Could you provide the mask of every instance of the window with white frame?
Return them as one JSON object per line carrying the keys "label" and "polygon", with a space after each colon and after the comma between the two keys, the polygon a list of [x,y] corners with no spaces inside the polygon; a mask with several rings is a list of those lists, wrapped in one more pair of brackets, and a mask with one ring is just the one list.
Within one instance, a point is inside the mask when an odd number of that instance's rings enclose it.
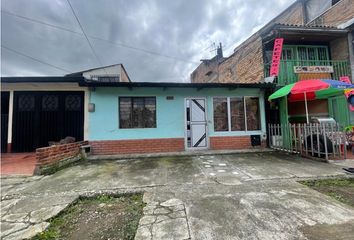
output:
{"label": "window with white frame", "polygon": [[214,131],[254,131],[261,130],[260,110],[259,103],[259,97],[214,97],[213,100],[213,109],[214,127]]}

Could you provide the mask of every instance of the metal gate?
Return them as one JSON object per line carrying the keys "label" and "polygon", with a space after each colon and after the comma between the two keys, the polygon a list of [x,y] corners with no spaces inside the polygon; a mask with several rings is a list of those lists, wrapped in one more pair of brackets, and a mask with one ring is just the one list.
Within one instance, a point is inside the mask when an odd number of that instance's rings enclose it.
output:
{"label": "metal gate", "polygon": [[83,140],[84,110],[84,92],[35,92],[31,91],[25,92],[19,91],[14,93],[13,131],[12,132],[12,150],[15,152],[24,152],[36,150],[36,148],[48,146],[48,141],[58,141],[68,136],[74,137],[78,141]]}
{"label": "metal gate", "polygon": [[186,100],[187,116],[187,148],[207,148],[208,144],[207,139],[207,130],[206,107],[206,100],[203,98],[192,98]]}
{"label": "metal gate", "polygon": [[274,149],[300,154],[304,156],[310,156],[320,158],[325,158],[326,160],[343,159],[347,159],[347,149],[348,141],[346,133],[343,131],[343,127],[337,124],[325,124],[312,123],[308,124],[268,124],[268,130],[270,147]]}

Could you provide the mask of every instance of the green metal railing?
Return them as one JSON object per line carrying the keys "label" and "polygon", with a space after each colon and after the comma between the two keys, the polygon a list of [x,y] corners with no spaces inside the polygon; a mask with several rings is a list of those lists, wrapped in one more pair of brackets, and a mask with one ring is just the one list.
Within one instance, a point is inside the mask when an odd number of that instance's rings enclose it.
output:
{"label": "green metal railing", "polygon": [[[283,86],[289,84],[294,83],[298,81],[298,74],[294,74],[294,66],[333,66],[333,73],[331,73],[331,78],[339,80],[340,76],[350,76],[350,69],[348,61],[338,60],[281,60],[279,71],[279,75],[276,82],[278,86]],[[265,77],[269,77],[270,67],[270,63],[265,68]]]}

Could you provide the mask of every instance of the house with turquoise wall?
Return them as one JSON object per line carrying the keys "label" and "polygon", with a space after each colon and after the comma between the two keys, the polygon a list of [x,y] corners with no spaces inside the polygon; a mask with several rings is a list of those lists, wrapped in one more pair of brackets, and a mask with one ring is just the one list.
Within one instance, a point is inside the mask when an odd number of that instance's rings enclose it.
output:
{"label": "house with turquoise wall", "polygon": [[104,74],[102,67],[57,77],[8,77],[2,78],[2,106],[1,119],[2,139],[1,152],[30,152],[60,141],[68,137],[77,141],[88,141],[94,154],[116,154],[139,153],[170,152],[201,150],[243,149],[264,147],[266,138],[265,91],[274,84],[260,83],[179,83],[157,82],[131,82],[122,65],[118,64],[104,67],[109,74]]}
{"label": "house with turquoise wall", "polygon": [[210,149],[214,150],[229,149],[244,149],[264,146],[264,140],[266,140],[266,129],[264,99],[264,91],[270,84],[210,84],[133,82],[129,83],[86,81],[80,85],[90,88],[88,122],[88,136],[93,154],[147,153],[156,152],[169,152]]}

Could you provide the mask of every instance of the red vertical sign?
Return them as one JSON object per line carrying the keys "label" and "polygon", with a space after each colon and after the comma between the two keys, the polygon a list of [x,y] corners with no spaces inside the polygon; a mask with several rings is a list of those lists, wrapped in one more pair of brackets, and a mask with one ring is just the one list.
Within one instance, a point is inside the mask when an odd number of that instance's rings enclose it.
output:
{"label": "red vertical sign", "polygon": [[276,40],[275,38],[273,53],[272,57],[272,61],[270,71],[270,76],[278,76],[279,70],[280,61],[282,53],[283,40],[285,40],[282,38],[277,38]]}

